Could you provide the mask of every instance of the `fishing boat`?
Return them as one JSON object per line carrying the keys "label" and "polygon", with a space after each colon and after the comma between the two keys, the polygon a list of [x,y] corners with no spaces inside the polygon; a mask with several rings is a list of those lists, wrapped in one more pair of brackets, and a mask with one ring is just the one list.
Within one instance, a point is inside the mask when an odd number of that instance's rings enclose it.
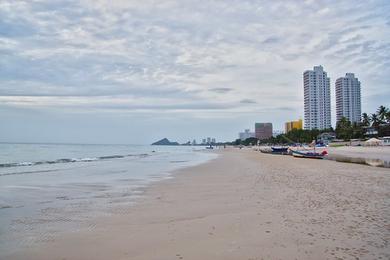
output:
{"label": "fishing boat", "polygon": [[303,158],[318,159],[322,159],[328,154],[327,151],[324,151],[320,153],[308,151],[297,151],[293,150],[292,153],[293,156],[299,158]]}
{"label": "fishing boat", "polygon": [[261,149],[260,151],[263,153],[275,154],[284,155],[288,155],[289,153],[288,148],[286,147],[272,147],[269,149],[270,148],[266,149]]}
{"label": "fishing boat", "polygon": [[272,151],[272,153],[277,154],[287,155],[289,153],[288,151],[288,147],[271,147]]}

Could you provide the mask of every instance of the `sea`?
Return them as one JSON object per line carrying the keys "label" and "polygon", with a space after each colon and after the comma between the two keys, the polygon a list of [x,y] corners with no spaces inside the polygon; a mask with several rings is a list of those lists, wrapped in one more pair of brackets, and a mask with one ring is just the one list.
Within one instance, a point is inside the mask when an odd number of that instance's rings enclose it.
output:
{"label": "sea", "polygon": [[204,147],[196,146],[160,146],[138,145],[50,144],[28,144],[0,143],[0,257],[11,253],[25,247],[33,247],[39,243],[49,242],[64,232],[77,232],[78,230],[93,229],[95,225],[94,221],[97,217],[123,213],[141,197],[145,188],[152,183],[171,178],[174,170],[185,167],[194,166],[216,158],[217,154],[206,151]]}

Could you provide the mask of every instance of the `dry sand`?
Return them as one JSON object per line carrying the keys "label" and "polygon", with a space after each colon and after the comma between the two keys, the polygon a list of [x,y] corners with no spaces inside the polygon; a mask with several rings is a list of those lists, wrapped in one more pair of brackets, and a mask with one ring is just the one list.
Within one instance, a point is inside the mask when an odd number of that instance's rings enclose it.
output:
{"label": "dry sand", "polygon": [[161,182],[147,189],[144,197],[137,204],[118,215],[98,220],[95,229],[61,236],[53,241],[9,257],[10,259],[209,259],[390,259],[390,169],[322,160],[299,159],[288,156],[269,155],[248,150],[228,149],[220,152],[221,156],[217,159],[202,165],[181,170],[174,179]]}

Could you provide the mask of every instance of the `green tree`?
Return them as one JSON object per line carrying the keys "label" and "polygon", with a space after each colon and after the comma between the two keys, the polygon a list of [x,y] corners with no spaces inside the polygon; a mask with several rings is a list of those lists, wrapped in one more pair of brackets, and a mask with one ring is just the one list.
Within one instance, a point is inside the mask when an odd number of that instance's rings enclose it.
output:
{"label": "green tree", "polygon": [[386,122],[389,123],[390,123],[390,109],[386,114]]}
{"label": "green tree", "polygon": [[371,121],[370,117],[367,113],[363,113],[362,116],[362,121],[361,121],[363,126],[370,126]]}
{"label": "green tree", "polygon": [[381,122],[380,119],[379,119],[377,114],[373,113],[371,116],[372,127],[377,128],[378,128]]}
{"label": "green tree", "polygon": [[258,139],[254,137],[249,137],[251,138],[248,138],[243,141],[241,141],[241,144],[246,146],[251,145],[257,145],[258,141]]}
{"label": "green tree", "polygon": [[328,131],[332,129],[323,130],[321,131],[316,129],[310,130],[296,129],[294,129],[289,132],[282,138],[280,139],[284,139],[287,143],[287,141],[291,143],[291,142],[302,143],[309,143],[316,139],[319,134],[323,132],[330,132]]}
{"label": "green tree", "polygon": [[386,116],[389,111],[389,109],[382,105],[378,108],[377,112],[377,116],[379,120],[379,123],[384,123],[386,119]]}
{"label": "green tree", "polygon": [[352,138],[353,134],[353,129],[351,123],[347,118],[343,117],[337,122],[336,129],[336,137],[345,140],[349,140]]}
{"label": "green tree", "polygon": [[360,123],[354,122],[352,125],[352,138],[364,138],[364,132],[363,130],[362,123]]}

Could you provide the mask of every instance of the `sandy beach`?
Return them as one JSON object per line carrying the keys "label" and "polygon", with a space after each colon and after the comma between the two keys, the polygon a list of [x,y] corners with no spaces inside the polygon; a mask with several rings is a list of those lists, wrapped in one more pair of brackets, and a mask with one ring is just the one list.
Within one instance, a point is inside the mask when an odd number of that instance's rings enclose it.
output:
{"label": "sandy beach", "polygon": [[374,146],[370,147],[370,146],[366,147],[362,146],[342,146],[340,147],[327,147],[326,149],[329,153],[330,154],[335,155],[346,156],[356,158],[361,158],[378,159],[383,160],[390,161],[390,147],[388,146]]}
{"label": "sandy beach", "polygon": [[143,197],[137,201],[136,205],[112,216],[97,219],[90,230],[64,234],[52,240],[11,255],[5,259],[210,259],[390,259],[390,169],[381,168],[323,160],[309,160],[283,156],[264,154],[247,149],[227,149],[222,151],[215,151],[221,155],[216,159],[201,165],[181,170],[175,173],[175,178],[157,183],[146,189]]}

